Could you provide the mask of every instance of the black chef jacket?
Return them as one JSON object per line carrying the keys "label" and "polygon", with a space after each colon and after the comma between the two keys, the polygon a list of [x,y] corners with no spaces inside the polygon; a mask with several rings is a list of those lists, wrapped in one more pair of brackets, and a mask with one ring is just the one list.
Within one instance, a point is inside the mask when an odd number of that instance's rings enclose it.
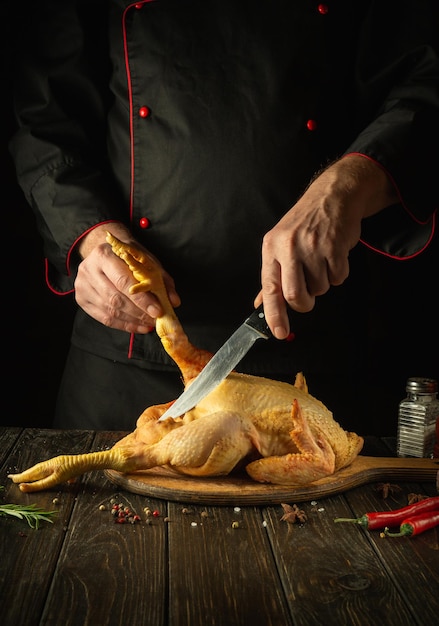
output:
{"label": "black chef jacket", "polygon": [[[314,174],[333,160],[350,153],[360,153],[380,164],[389,173],[402,201],[379,216],[364,221],[363,241],[367,246],[399,259],[418,253],[429,244],[435,225],[439,99],[439,68],[433,45],[438,22],[435,1],[332,0],[326,3],[284,0],[257,3],[246,0],[80,0],[42,1],[25,3],[18,43],[15,92],[18,129],[10,144],[20,184],[35,213],[47,258],[47,284],[57,293],[72,292],[78,261],[73,246],[97,224],[120,220],[129,225],[137,239],[157,256],[174,279],[183,303],[177,312],[192,342],[214,352],[252,309],[252,302],[260,287],[261,238],[297,200]],[[362,267],[366,248],[359,246],[351,253],[351,277],[318,300],[312,313],[292,315],[295,341],[258,342],[240,368],[255,373],[328,371],[336,354],[344,359],[358,341],[366,290]],[[154,333],[137,337],[105,327],[79,310],[71,339],[75,345],[105,357],[149,368],[173,367]]]}

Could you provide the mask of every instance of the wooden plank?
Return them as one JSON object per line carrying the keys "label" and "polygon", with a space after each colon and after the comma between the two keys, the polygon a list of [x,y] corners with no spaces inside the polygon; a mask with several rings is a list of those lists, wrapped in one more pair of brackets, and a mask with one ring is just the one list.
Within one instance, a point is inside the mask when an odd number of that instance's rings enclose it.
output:
{"label": "wooden plank", "polygon": [[[169,553],[170,557],[169,582],[169,626],[205,626],[209,624],[217,626],[242,626],[248,624],[254,626],[288,626],[292,624],[269,544],[260,510],[255,507],[244,507],[238,511],[231,507],[213,507],[173,503],[169,504]],[[238,523],[237,529],[232,527],[233,522]],[[183,509],[188,509],[189,513],[183,513]]]}
{"label": "wooden plank", "polygon": [[14,428],[0,427],[0,466],[4,463],[16,441],[22,429],[20,428]]}
{"label": "wooden plank", "polygon": [[[379,531],[368,531],[357,526],[346,529],[346,534],[350,537],[352,542],[356,541],[359,535],[364,535],[374,548],[395,586],[400,592],[412,616],[412,623],[420,626],[437,623],[439,612],[439,528],[432,529],[416,537],[390,538],[381,539]],[[354,490],[346,495],[353,512],[354,517],[358,517],[367,512],[393,510],[408,505],[408,493],[425,493],[431,495],[431,484],[426,485],[426,489],[419,483],[400,485],[384,500],[378,491],[371,486],[361,490]]]}
{"label": "wooden plank", "polygon": [[[108,449],[125,433],[94,433],[90,431],[50,431],[11,429],[0,434],[8,450],[1,470],[0,483],[6,485],[3,502],[32,503],[45,508],[60,510],[54,524],[43,523],[37,532],[18,520],[0,517],[0,598],[0,623],[17,626],[39,624],[150,624],[156,626],[195,626],[209,624],[216,626],[292,626],[337,625],[347,623],[399,625],[435,623],[438,614],[439,558],[437,529],[415,538],[383,539],[355,525],[334,523],[333,518],[359,516],[372,508],[404,506],[409,490],[435,494],[435,482],[406,484],[384,501],[375,483],[312,503],[308,500],[300,504],[309,517],[305,525],[292,525],[280,520],[284,512],[279,505],[262,509],[248,504],[235,511],[233,506],[216,507],[161,500],[120,490],[101,472],[93,472],[73,484],[66,484],[41,492],[22,494],[6,475],[58,454]],[[120,500],[144,518],[140,524],[116,524],[110,513],[111,499]],[[388,446],[373,440],[367,453],[388,456]],[[144,507],[160,512],[149,526],[145,520]],[[231,528],[235,520],[239,528]]]}
{"label": "wooden plank", "polygon": [[[147,505],[153,510],[164,504],[135,495],[119,492],[105,477],[102,472],[90,472],[84,481],[83,488],[66,530],[66,540],[60,555],[41,624],[57,623],[58,616],[62,615],[62,623],[66,625],[89,624],[153,624],[157,626],[165,623],[167,565],[166,534],[167,530],[162,515],[150,525],[146,524],[143,510]],[[111,513],[112,500],[120,501],[142,517],[144,521],[134,524],[117,524]],[[118,437],[115,433],[98,433],[92,450],[99,450],[111,447]],[[101,505],[105,506],[105,511],[99,510]]]}
{"label": "wooden plank", "polygon": [[328,626],[338,626],[342,624],[360,624],[364,626],[375,626],[380,623],[389,626],[413,626],[413,617],[394,585],[391,578],[378,557],[371,550],[367,539],[358,529],[334,523],[333,518],[350,514],[343,495],[299,505],[307,515],[307,523],[300,525],[280,521],[283,514],[282,507],[270,507],[266,509],[267,531],[272,543],[274,553],[296,626],[314,626],[319,623]]}
{"label": "wooden plank", "polygon": [[[32,529],[24,521],[9,517],[0,517],[1,540],[0,548],[0,624],[28,625],[37,623],[43,609],[51,578],[65,534],[64,528],[70,516],[79,485],[61,485],[54,489],[25,495],[6,476],[12,471],[23,470],[39,461],[58,454],[62,450],[67,449],[74,453],[89,449],[93,433],[27,429],[20,436],[2,468],[0,483],[7,488],[1,498],[2,502],[27,505],[31,503],[45,510],[57,510],[58,514],[53,524],[42,522],[38,530]],[[58,498],[59,504],[53,504],[54,496]],[[9,599],[16,598],[15,602]]]}

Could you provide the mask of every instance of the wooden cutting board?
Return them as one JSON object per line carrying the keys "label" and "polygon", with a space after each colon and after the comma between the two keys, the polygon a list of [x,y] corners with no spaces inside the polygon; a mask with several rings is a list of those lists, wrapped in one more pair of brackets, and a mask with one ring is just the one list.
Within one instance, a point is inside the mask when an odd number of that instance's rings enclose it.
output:
{"label": "wooden cutting board", "polygon": [[314,482],[306,487],[286,486],[258,483],[249,478],[245,473],[223,477],[207,478],[192,477],[179,474],[168,468],[156,468],[128,474],[123,474],[113,470],[105,470],[105,474],[110,480],[128,491],[146,496],[180,502],[210,505],[267,505],[311,500],[343,492],[355,487],[375,481],[408,481],[413,480],[422,482],[438,480],[439,459],[413,458],[370,457],[359,455],[351,465],[340,470],[334,474]]}

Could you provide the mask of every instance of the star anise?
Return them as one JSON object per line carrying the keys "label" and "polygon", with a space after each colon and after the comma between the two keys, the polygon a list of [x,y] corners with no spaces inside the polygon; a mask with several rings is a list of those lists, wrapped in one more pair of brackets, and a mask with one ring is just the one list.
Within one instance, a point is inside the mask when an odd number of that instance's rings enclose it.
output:
{"label": "star anise", "polygon": [[421,494],[413,493],[409,493],[407,497],[408,503],[408,505],[410,505],[421,501],[428,498],[428,496]]}
{"label": "star anise", "polygon": [[395,484],[387,483],[380,483],[374,488],[378,491],[381,491],[383,499],[385,499],[391,494],[401,491],[401,487]]}
{"label": "star anise", "polygon": [[282,516],[280,521],[285,521],[289,523],[305,523],[307,519],[306,513],[295,504],[291,505],[280,503],[284,511],[284,515]]}

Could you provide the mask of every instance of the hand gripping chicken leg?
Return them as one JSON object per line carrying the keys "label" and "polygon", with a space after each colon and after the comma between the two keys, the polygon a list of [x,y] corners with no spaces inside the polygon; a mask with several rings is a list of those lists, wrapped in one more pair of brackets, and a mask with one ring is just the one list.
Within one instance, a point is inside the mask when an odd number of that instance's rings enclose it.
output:
{"label": "hand gripping chicken leg", "polygon": [[[288,485],[305,485],[330,474],[351,463],[361,450],[363,441],[358,435],[345,431],[334,419],[331,411],[309,393],[305,379],[301,373],[297,374],[294,385],[265,378],[232,372],[194,408],[181,417],[161,422],[157,421],[171,403],[148,407],[138,419],[136,429],[117,443],[111,450],[75,455],[62,455],[40,463],[26,471],[8,476],[24,491],[29,492],[48,488],[92,470],[111,469],[126,473],[167,465],[180,473],[198,477],[226,475],[244,464],[250,477],[257,481]],[[122,243],[108,232],[107,240],[116,254],[127,263],[137,283],[131,288],[132,292],[151,291],[159,300],[164,312],[156,321],[156,331],[166,351],[179,367],[184,385],[190,385],[212,356],[209,352],[197,348],[190,343],[167,296],[160,265],[146,252],[134,246]]]}

